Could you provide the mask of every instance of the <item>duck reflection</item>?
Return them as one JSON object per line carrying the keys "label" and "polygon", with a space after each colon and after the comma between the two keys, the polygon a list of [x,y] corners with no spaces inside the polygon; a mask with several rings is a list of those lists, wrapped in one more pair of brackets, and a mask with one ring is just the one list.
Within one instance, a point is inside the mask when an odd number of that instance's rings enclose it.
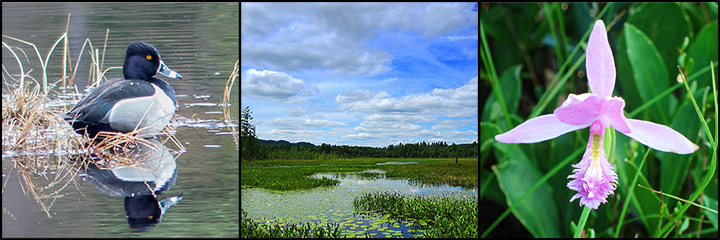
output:
{"label": "duck reflection", "polygon": [[124,205],[128,223],[135,232],[147,232],[160,223],[162,218],[168,209],[184,198],[182,194],[172,196],[160,201],[157,196],[169,190],[175,183],[177,176],[177,167],[175,159],[168,149],[155,139],[146,139],[150,144],[139,144],[132,147],[118,150],[124,159],[142,159],[131,164],[121,161],[100,161],[101,163],[89,165],[86,170],[85,180],[91,183],[104,194],[114,197],[124,197]]}

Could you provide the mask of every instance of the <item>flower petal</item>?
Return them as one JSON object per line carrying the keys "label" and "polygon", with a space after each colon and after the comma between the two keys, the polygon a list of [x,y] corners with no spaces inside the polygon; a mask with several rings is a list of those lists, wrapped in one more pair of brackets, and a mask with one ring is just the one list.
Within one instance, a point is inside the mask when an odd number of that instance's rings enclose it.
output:
{"label": "flower petal", "polygon": [[625,133],[629,133],[631,130],[628,120],[624,115],[623,109],[624,111],[625,102],[623,98],[617,97],[611,97],[613,98],[606,97],[602,102],[602,109],[601,114],[605,117],[610,120],[610,126],[619,131]]}
{"label": "flower petal", "polygon": [[690,141],[684,136],[678,132],[667,126],[651,122],[632,119],[627,119],[631,124],[631,133],[623,133],[626,135],[647,146],[660,151],[671,152],[682,154],[689,154],[699,149],[699,147]]}
{"label": "flower petal", "polygon": [[598,20],[594,25],[593,29],[589,38],[586,51],[586,70],[590,89],[593,93],[603,97],[608,97],[612,95],[613,90],[616,78],[616,70],[612,53],[608,40],[604,22],[602,20]]}
{"label": "flower petal", "polygon": [[593,122],[600,113],[601,107],[600,102],[601,98],[597,95],[589,93],[578,95],[570,94],[565,102],[561,106],[554,110],[554,115],[563,123],[574,125],[585,125]]}
{"label": "flower petal", "polygon": [[583,125],[572,125],[563,123],[556,118],[554,114],[547,114],[528,120],[505,133],[494,136],[496,140],[503,143],[534,143],[543,141],[554,138],[571,131],[588,127],[590,123]]}
{"label": "flower petal", "polygon": [[571,198],[571,202],[580,197],[580,206],[584,205],[592,209],[597,209],[600,204],[607,202],[607,197],[615,191],[618,177],[612,168],[614,168],[607,160],[604,149],[604,127],[601,122],[597,121],[592,124],[590,139],[588,142],[587,148],[582,160],[577,164],[571,165],[576,168],[568,178],[575,178],[567,184],[567,188],[579,192]]}

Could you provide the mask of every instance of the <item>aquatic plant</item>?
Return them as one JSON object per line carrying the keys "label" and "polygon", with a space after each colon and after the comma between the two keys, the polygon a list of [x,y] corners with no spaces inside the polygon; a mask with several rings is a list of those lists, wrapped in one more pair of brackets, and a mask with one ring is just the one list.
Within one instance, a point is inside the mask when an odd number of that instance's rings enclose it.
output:
{"label": "aquatic plant", "polygon": [[241,167],[241,185],[245,186],[260,187],[273,190],[283,190],[308,189],[323,186],[332,186],[340,183],[339,181],[327,178],[315,178],[309,177],[316,171],[310,167],[297,166],[295,167],[284,167],[268,169],[269,168],[253,167]]}
{"label": "aquatic plant", "polygon": [[320,225],[317,223],[312,227],[310,223],[300,224],[291,224],[286,222],[283,224],[279,223],[267,224],[260,224],[256,223],[251,219],[247,217],[247,213],[241,208],[242,214],[240,229],[240,237],[243,238],[338,238],[341,236],[340,225],[335,223],[328,223],[324,225]]}
{"label": "aquatic plant", "polygon": [[368,193],[356,199],[352,204],[359,210],[365,210],[389,213],[394,216],[409,219],[414,219],[413,227],[421,229],[427,229],[421,237],[434,237],[443,238],[448,237],[477,238],[478,219],[477,198],[454,197],[449,195],[437,197],[417,196],[409,197],[393,192],[376,192],[374,193]]}

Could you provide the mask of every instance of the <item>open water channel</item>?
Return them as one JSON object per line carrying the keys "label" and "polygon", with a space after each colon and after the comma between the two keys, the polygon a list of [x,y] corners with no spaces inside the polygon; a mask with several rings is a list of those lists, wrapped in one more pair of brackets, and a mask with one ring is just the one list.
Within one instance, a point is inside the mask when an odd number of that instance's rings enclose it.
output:
{"label": "open water channel", "polygon": [[[241,189],[241,206],[248,213],[248,217],[259,223],[274,223],[278,222],[323,224],[328,223],[339,223],[343,233],[350,237],[359,237],[367,235],[371,237],[419,237],[424,231],[420,229],[413,229],[411,221],[395,219],[387,215],[355,211],[353,207],[353,200],[365,193],[380,191],[393,191],[409,196],[419,195],[428,196],[447,196],[471,198],[478,198],[477,188],[468,189],[446,185],[438,186],[423,186],[407,180],[389,179],[385,177],[384,172],[377,170],[370,170],[357,173],[319,173],[311,177],[320,178],[325,177],[340,180],[340,184],[335,186],[318,188],[307,190],[283,191],[274,191],[257,188]],[[419,222],[422,226],[427,223]]]}

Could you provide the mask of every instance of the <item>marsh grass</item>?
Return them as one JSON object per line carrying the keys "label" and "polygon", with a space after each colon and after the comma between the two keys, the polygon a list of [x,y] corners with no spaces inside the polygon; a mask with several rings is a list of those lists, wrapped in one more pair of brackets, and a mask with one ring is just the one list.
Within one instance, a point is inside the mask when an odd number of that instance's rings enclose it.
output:
{"label": "marsh grass", "polygon": [[[427,185],[440,185],[444,184],[472,188],[477,186],[477,159],[460,159],[459,164],[455,164],[455,159],[392,159],[365,158],[332,161],[326,160],[280,160],[258,161],[241,161],[241,186],[250,188],[255,187],[273,190],[287,190],[308,189],[320,186],[330,186],[340,183],[335,179],[310,177],[316,173],[331,172],[341,175],[345,172],[360,172],[372,169],[380,169],[392,174],[394,178],[401,178]],[[394,219],[410,223],[413,229],[424,229],[422,237],[477,237],[477,200],[451,196],[429,197],[424,196],[408,197],[393,193],[371,193],[355,199],[356,208],[377,212],[389,213]],[[241,224],[241,237],[345,237],[339,225],[331,224],[311,226],[308,222],[297,225],[291,224],[269,223],[259,224],[246,217],[247,213],[243,211],[243,216]],[[376,165],[387,161],[400,162],[418,162],[418,164],[394,165]],[[358,174],[365,178],[377,178],[382,174],[374,172],[364,172]],[[365,237],[371,237],[379,233],[367,231],[363,233]]]}
{"label": "marsh grass", "polygon": [[[478,159],[460,159],[459,164],[455,164],[454,159],[404,159],[362,158],[360,159],[334,160],[277,160],[255,161],[241,161],[241,186],[246,187],[257,187],[272,190],[286,190],[309,189],[322,186],[330,186],[340,183],[336,180],[323,178],[319,179],[310,177],[315,173],[328,172],[359,172],[372,169],[379,169],[385,171],[388,178],[406,179],[427,185],[440,185],[444,184],[468,188],[476,188],[478,179]],[[418,164],[394,165],[377,165],[375,164],[389,161],[402,162],[418,162]],[[360,173],[369,177],[373,176],[377,177],[378,173]]]}
{"label": "marsh grass", "polygon": [[478,203],[476,199],[447,196],[436,197],[416,196],[409,197],[393,192],[377,192],[375,193],[367,193],[362,196],[355,199],[353,204],[358,210],[367,211],[375,211],[384,213],[388,213],[396,217],[407,219],[413,219],[413,228],[426,229],[422,237],[445,238],[449,237],[468,238],[477,238],[478,220]]}
{"label": "marsh grass", "polygon": [[241,168],[241,182],[242,186],[251,187],[260,187],[273,190],[284,190],[307,189],[323,186],[331,186],[341,183],[337,180],[333,180],[325,177],[318,179],[309,176],[315,172],[313,168],[299,166],[295,167],[282,168],[284,167],[274,168],[246,167]]}
{"label": "marsh grass", "polygon": [[460,159],[458,164],[454,163],[454,159],[438,159],[436,160],[425,161],[421,164],[395,165],[383,165],[379,168],[386,171],[386,176],[390,178],[401,178],[411,180],[421,184],[430,185],[440,185],[445,184],[453,186],[459,186],[465,188],[477,188],[478,164],[477,159]]}
{"label": "marsh grass", "polygon": [[241,228],[240,236],[243,238],[339,238],[341,235],[340,225],[327,223],[324,225],[319,225],[317,222],[313,227],[310,223],[300,224],[281,223],[265,224],[261,224],[255,223],[252,219],[247,218],[247,214],[243,209],[240,230]]}

